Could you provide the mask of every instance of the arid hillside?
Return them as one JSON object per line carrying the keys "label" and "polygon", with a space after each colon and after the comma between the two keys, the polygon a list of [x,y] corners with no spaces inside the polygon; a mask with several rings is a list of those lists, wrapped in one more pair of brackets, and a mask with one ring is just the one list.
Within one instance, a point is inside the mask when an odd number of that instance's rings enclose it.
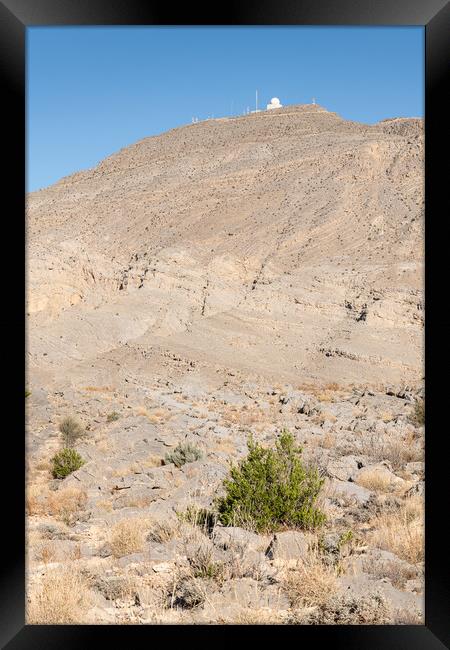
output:
{"label": "arid hillside", "polygon": [[27,375],[26,379],[27,471],[27,623],[149,624],[153,623],[424,624],[424,537],[423,242],[423,124],[419,119],[392,119],[370,126],[348,122],[318,106],[301,105],[236,118],[204,121],[145,139],[113,155],[94,168],[69,177],[27,198]]}
{"label": "arid hillside", "polygon": [[95,168],[66,178],[51,187],[31,194],[27,199],[28,301],[28,367],[57,382],[60,372],[85,379],[94,364],[110,373],[126,363],[128,375],[139,377],[151,366],[167,374],[167,353],[208,372],[220,367],[278,379],[337,380],[341,383],[421,380],[423,370],[423,131],[420,119],[392,119],[370,126],[344,120],[318,106],[300,105],[238,118],[205,121],[144,139],[106,159]]}

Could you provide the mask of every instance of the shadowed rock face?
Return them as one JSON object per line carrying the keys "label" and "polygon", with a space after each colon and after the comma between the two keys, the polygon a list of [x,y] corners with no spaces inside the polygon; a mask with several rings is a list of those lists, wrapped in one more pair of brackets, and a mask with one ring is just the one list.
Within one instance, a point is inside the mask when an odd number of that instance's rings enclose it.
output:
{"label": "shadowed rock face", "polygon": [[420,119],[392,119],[370,126],[344,120],[319,106],[291,106],[234,119],[208,120],[139,141],[104,160],[95,168],[75,174],[27,197],[28,317],[28,365],[33,375],[60,383],[69,374],[72,382],[119,383],[129,376],[142,383],[150,373],[161,376],[212,376],[221,368],[247,376],[293,380],[337,380],[341,382],[418,381],[423,375],[423,127]]}

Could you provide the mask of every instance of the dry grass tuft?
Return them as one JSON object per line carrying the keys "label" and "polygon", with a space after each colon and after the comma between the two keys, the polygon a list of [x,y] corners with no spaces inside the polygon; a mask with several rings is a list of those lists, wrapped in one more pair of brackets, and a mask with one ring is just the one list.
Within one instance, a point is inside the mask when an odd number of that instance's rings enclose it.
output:
{"label": "dry grass tuft", "polygon": [[141,463],[142,467],[147,468],[149,468],[158,467],[162,465],[162,459],[158,456],[153,454],[149,454]]}
{"label": "dry grass tuft", "polygon": [[192,575],[181,572],[178,575],[174,576],[171,582],[168,586],[167,593],[166,607],[172,609],[195,609],[202,606],[207,601],[207,594],[208,580],[206,579],[192,577]]}
{"label": "dry grass tuft", "polygon": [[64,488],[54,492],[50,492],[47,498],[47,513],[62,521],[68,525],[73,525],[77,520],[80,514],[85,508],[87,501],[87,495],[85,491],[77,488]]}
{"label": "dry grass tuft", "polygon": [[424,559],[424,536],[423,497],[408,497],[399,509],[377,515],[370,523],[373,529],[369,534],[369,540],[373,546],[392,552],[401,558],[413,564],[420,562]]}
{"label": "dry grass tuft", "polygon": [[94,392],[114,392],[114,388],[110,386],[85,386],[84,389],[85,391]]}
{"label": "dry grass tuft", "polygon": [[84,510],[87,502],[87,495],[85,491],[77,488],[64,488],[54,491],[49,491],[46,486],[38,485],[27,486],[26,497],[26,511],[28,515],[50,515],[69,525],[73,525],[77,520],[82,511]]}
{"label": "dry grass tuft", "polygon": [[103,500],[98,500],[96,503],[96,507],[101,509],[107,512],[111,512],[113,509],[113,505],[111,501],[106,499],[101,499]]}
{"label": "dry grass tuft", "polygon": [[147,541],[162,543],[169,541],[174,538],[180,533],[181,525],[180,521],[161,521],[150,522],[150,529],[147,536]]}
{"label": "dry grass tuft", "polygon": [[27,596],[26,619],[27,624],[73,624],[85,622],[85,616],[90,604],[90,597],[87,584],[80,574],[72,568],[53,569],[44,575],[40,584],[36,584],[32,586]]}
{"label": "dry grass tuft", "polygon": [[49,492],[47,487],[40,484],[28,484],[26,488],[26,498],[25,502],[27,515],[32,516],[45,514],[45,500],[48,493]]}
{"label": "dry grass tuft", "polygon": [[133,518],[121,520],[113,526],[110,533],[109,540],[112,553],[115,557],[120,557],[142,551],[145,541],[145,533],[148,529],[148,523],[147,519]]}
{"label": "dry grass tuft", "polygon": [[95,441],[96,448],[100,451],[104,453],[108,453],[106,452],[112,453],[114,446],[111,441],[104,437],[102,438],[100,438]]}
{"label": "dry grass tuft", "polygon": [[35,557],[36,561],[47,564],[56,560],[57,556],[57,551],[55,545],[52,543],[44,542],[36,546],[35,551]]}
{"label": "dry grass tuft", "polygon": [[320,606],[326,603],[336,591],[337,587],[337,571],[336,567],[325,565],[317,551],[311,551],[306,560],[300,564],[294,569],[287,571],[284,581],[284,586],[293,608]]}
{"label": "dry grass tuft", "polygon": [[338,595],[331,598],[324,604],[315,609],[310,615],[305,617],[300,611],[301,618],[300,623],[316,624],[321,625],[373,625],[388,624],[392,623],[392,615],[387,600],[383,595],[376,593],[357,596],[352,594]]}
{"label": "dry grass tuft", "polygon": [[279,612],[271,608],[266,607],[256,608],[258,609],[247,607],[249,608],[242,608],[237,614],[237,616],[230,621],[224,619],[222,623],[227,623],[247,625],[266,625],[281,624],[284,622],[285,616],[284,612]]}
{"label": "dry grass tuft", "polygon": [[45,472],[50,473],[51,468],[51,464],[48,459],[43,459],[35,463],[35,470],[39,471],[40,472]]}
{"label": "dry grass tuft", "polygon": [[389,461],[394,470],[404,469],[405,465],[410,462],[423,461],[424,457],[422,442],[414,432],[410,432],[406,436],[395,438],[391,436],[374,434],[361,440],[359,448],[360,453],[369,457],[376,461]]}
{"label": "dry grass tuft", "polygon": [[166,421],[171,418],[171,413],[164,409],[160,408],[156,408],[150,412],[146,411],[146,416],[151,423],[156,424]]}
{"label": "dry grass tuft", "polygon": [[391,491],[393,487],[393,485],[390,477],[379,468],[375,468],[371,469],[368,469],[357,478],[355,482],[359,485],[369,490],[383,493]]}
{"label": "dry grass tuft", "polygon": [[417,609],[401,608],[393,611],[392,619],[392,623],[396,625],[425,625],[425,620],[424,613]]}
{"label": "dry grass tuft", "polygon": [[330,432],[326,432],[320,439],[318,443],[321,448],[328,449],[334,448],[336,445],[336,435]]}
{"label": "dry grass tuft", "polygon": [[399,589],[403,589],[407,581],[417,578],[419,574],[419,570],[415,567],[396,561],[385,561],[381,562],[372,558],[364,562],[364,570],[372,575],[375,579],[382,579],[387,578],[393,586]]}

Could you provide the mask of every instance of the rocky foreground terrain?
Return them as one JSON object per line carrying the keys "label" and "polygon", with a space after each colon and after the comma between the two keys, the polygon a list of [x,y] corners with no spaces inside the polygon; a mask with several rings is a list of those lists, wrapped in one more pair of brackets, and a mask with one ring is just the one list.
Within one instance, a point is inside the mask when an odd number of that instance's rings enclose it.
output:
{"label": "rocky foreground terrain", "polygon": [[[27,622],[48,623],[272,623],[311,624],[423,623],[423,556],[424,433],[423,414],[423,136],[421,119],[392,119],[370,126],[346,121],[318,106],[295,106],[233,119],[209,120],[140,141],[110,157],[95,168],[74,175],[27,197],[27,478]],[[238,521],[233,527],[204,517],[205,509],[211,514],[231,465],[246,457],[248,436],[270,448],[284,428],[289,430],[303,449],[302,459],[325,479],[317,502],[327,519],[317,531],[284,527],[260,535]],[[75,416],[84,432],[75,445],[85,464],[65,478],[52,478],[52,458],[63,446],[59,425],[66,416]],[[178,467],[173,461],[176,446],[190,443],[200,456]]]}

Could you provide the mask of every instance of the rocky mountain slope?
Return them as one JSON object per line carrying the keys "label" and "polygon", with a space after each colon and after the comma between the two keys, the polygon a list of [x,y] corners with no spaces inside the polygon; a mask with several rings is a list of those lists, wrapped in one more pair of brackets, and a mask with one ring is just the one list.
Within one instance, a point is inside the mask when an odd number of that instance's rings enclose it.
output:
{"label": "rocky mountain slope", "polygon": [[[319,106],[301,105],[230,119],[207,120],[140,141],[98,164],[27,197],[27,621],[33,623],[234,623],[342,624],[423,623],[423,553],[424,435],[423,396],[423,125],[419,119],[390,119],[371,126],[347,121]],[[327,520],[318,531],[286,528],[259,534],[247,526],[204,523],[204,509],[211,513],[231,466],[246,457],[249,434],[260,445],[271,448],[283,428],[291,431],[307,466],[315,466],[324,480],[318,503]],[[54,478],[52,457],[62,448],[61,421],[67,416],[76,417],[84,434],[75,445],[85,464],[65,478]],[[173,460],[178,445],[192,445],[200,455],[179,466]]]}
{"label": "rocky mountain slope", "polygon": [[119,363],[139,377],[150,364],[167,373],[167,353],[203,366],[206,373],[218,365],[271,378],[353,381],[408,381],[421,379],[423,359],[423,138],[421,119],[393,119],[371,126],[348,122],[318,106],[296,106],[239,118],[204,121],[143,140],[106,159],[95,168],[66,178],[53,186],[30,195],[27,200],[29,365],[55,379],[61,371],[85,378],[92,363],[108,366],[109,375]]}

